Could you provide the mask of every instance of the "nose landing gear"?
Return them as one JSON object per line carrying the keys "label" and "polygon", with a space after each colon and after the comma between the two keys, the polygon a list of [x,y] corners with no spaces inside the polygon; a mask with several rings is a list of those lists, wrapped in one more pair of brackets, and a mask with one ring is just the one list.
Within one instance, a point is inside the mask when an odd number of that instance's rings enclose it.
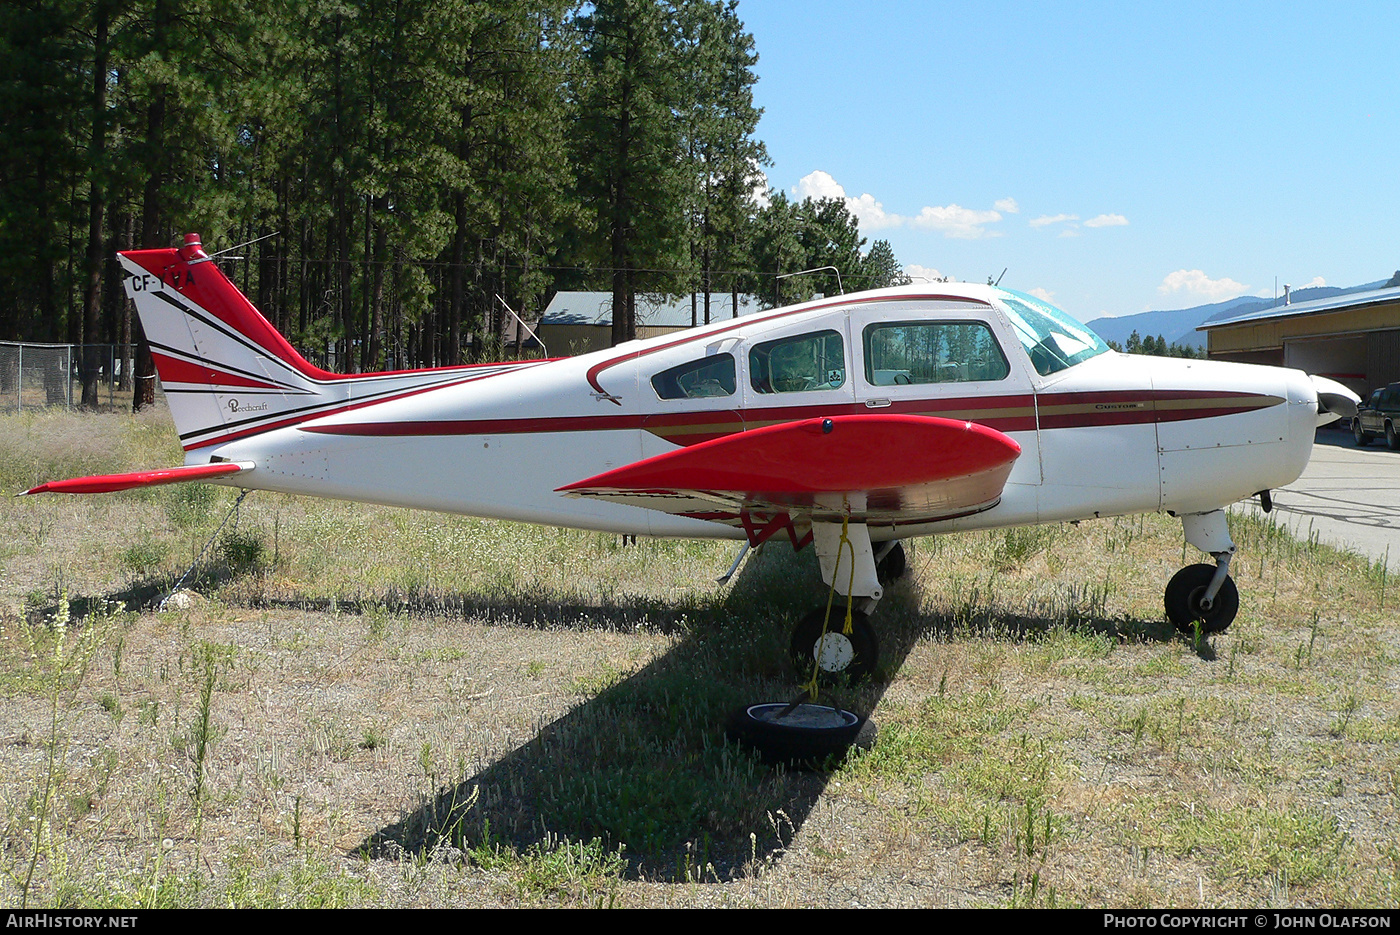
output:
{"label": "nose landing gear", "polygon": [[1188,514],[1181,517],[1186,538],[1190,544],[1212,555],[1217,565],[1196,564],[1185,567],[1175,574],[1167,585],[1164,597],[1166,616],[1178,631],[1189,634],[1198,630],[1205,635],[1222,632],[1231,624],[1237,613],[1239,605],[1238,590],[1229,575],[1229,566],[1237,548],[1230,537],[1225,512],[1219,510],[1204,514]]}
{"label": "nose landing gear", "polygon": [[1229,626],[1238,611],[1239,601],[1238,592],[1233,580],[1226,574],[1213,597],[1208,593],[1216,575],[1229,565],[1212,566],[1205,564],[1195,564],[1183,568],[1172,577],[1165,590],[1165,608],[1167,616],[1177,630],[1183,633],[1193,633],[1198,624],[1202,633],[1209,634],[1222,632]]}

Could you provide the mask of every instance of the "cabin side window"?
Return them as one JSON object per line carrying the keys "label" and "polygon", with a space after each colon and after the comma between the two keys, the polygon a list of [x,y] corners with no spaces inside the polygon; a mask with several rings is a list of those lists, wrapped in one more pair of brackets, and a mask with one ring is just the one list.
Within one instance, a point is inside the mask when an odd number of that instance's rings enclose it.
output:
{"label": "cabin side window", "polygon": [[1011,370],[989,326],[981,322],[953,321],[873,323],[864,329],[865,379],[871,386],[880,386],[993,381],[1005,379]]}
{"label": "cabin side window", "polygon": [[652,387],[661,399],[705,398],[731,396],[736,391],[736,368],[734,356],[726,353],[706,357],[690,361],[658,373],[651,378]]}
{"label": "cabin side window", "polygon": [[757,344],[751,349],[749,357],[750,377],[753,389],[760,393],[798,392],[836,389],[845,384],[846,366],[843,341],[838,331],[829,330]]}

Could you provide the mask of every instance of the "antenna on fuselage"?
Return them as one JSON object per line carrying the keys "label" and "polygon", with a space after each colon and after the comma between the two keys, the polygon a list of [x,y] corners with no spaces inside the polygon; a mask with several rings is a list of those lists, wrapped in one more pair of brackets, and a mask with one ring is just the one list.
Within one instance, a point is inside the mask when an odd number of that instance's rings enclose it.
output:
{"label": "antenna on fuselage", "polygon": [[1004,276],[1009,267],[1005,267],[1002,272],[997,278],[993,285],[995,287],[999,287],[1000,281]]}
{"label": "antenna on fuselage", "polygon": [[222,257],[229,260],[242,260],[247,258],[242,256],[224,256],[232,251],[251,245],[278,235],[281,231],[274,231],[272,233],[238,244],[217,252],[210,254],[206,257],[190,261],[188,265],[192,265],[213,260]]}
{"label": "antenna on fuselage", "polygon": [[775,277],[780,280],[801,275],[829,270],[834,272],[838,280],[838,289],[840,294],[844,295],[844,290],[841,279],[840,271],[834,266],[825,266],[816,268],[804,270],[797,272],[785,274],[779,274]]}
{"label": "antenna on fuselage", "polygon": [[499,294],[494,295],[502,305],[539,344],[546,358],[549,357],[546,345],[538,335],[508,304]]}

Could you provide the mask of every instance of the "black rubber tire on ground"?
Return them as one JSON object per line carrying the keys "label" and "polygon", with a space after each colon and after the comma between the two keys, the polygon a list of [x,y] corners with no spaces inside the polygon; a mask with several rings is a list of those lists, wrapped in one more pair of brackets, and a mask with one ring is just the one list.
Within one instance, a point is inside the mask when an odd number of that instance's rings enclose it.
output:
{"label": "black rubber tire on ground", "polygon": [[907,569],[907,560],[905,551],[901,542],[895,542],[894,546],[877,562],[877,578],[880,584],[887,587],[903,577]]}
{"label": "black rubber tire on ground", "polygon": [[[794,706],[780,702],[747,705],[734,712],[726,723],[726,733],[729,738],[758,752],[763,761],[770,764],[780,763],[818,769],[837,763],[852,749],[868,749],[875,741],[877,728],[874,722],[846,710],[818,704],[804,703]],[[781,716],[789,707],[793,709],[785,716]]]}
{"label": "black rubber tire on ground", "polygon": [[1353,436],[1357,447],[1364,447],[1370,444],[1371,436],[1364,432],[1359,418],[1355,418],[1352,423]]}
{"label": "black rubber tire on ground", "polygon": [[1203,634],[1220,633],[1227,629],[1237,614],[1239,603],[1238,591],[1232,578],[1226,577],[1209,610],[1201,610],[1200,602],[1216,571],[1215,565],[1195,564],[1183,568],[1173,576],[1166,588],[1164,600],[1167,617],[1178,631],[1189,635],[1194,633],[1198,622]]}
{"label": "black rubber tire on ground", "polygon": [[1394,425],[1390,422],[1386,422],[1385,427],[1385,436],[1388,447],[1393,450],[1400,450],[1400,436],[1397,435]]}
{"label": "black rubber tire on ground", "polygon": [[[830,621],[826,621],[826,608],[820,608],[807,615],[794,628],[790,649],[799,680],[810,679],[815,665],[820,679],[831,681],[843,677],[852,682],[872,676],[878,663],[878,639],[865,613],[852,611],[852,633],[844,634],[845,608],[835,605],[830,609]],[[818,657],[819,640],[826,651]]]}

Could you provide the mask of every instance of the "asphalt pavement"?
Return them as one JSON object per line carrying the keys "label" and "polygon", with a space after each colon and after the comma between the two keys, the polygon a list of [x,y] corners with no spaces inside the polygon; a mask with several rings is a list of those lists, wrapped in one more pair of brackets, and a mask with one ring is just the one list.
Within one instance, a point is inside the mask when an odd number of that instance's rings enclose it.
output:
{"label": "asphalt pavement", "polygon": [[1326,544],[1348,548],[1374,560],[1385,559],[1391,571],[1400,572],[1400,451],[1389,451],[1382,437],[1366,447],[1357,447],[1350,432],[1335,428],[1319,429],[1309,465],[1301,478],[1287,487],[1273,491],[1275,513],[1300,539],[1314,533]]}

